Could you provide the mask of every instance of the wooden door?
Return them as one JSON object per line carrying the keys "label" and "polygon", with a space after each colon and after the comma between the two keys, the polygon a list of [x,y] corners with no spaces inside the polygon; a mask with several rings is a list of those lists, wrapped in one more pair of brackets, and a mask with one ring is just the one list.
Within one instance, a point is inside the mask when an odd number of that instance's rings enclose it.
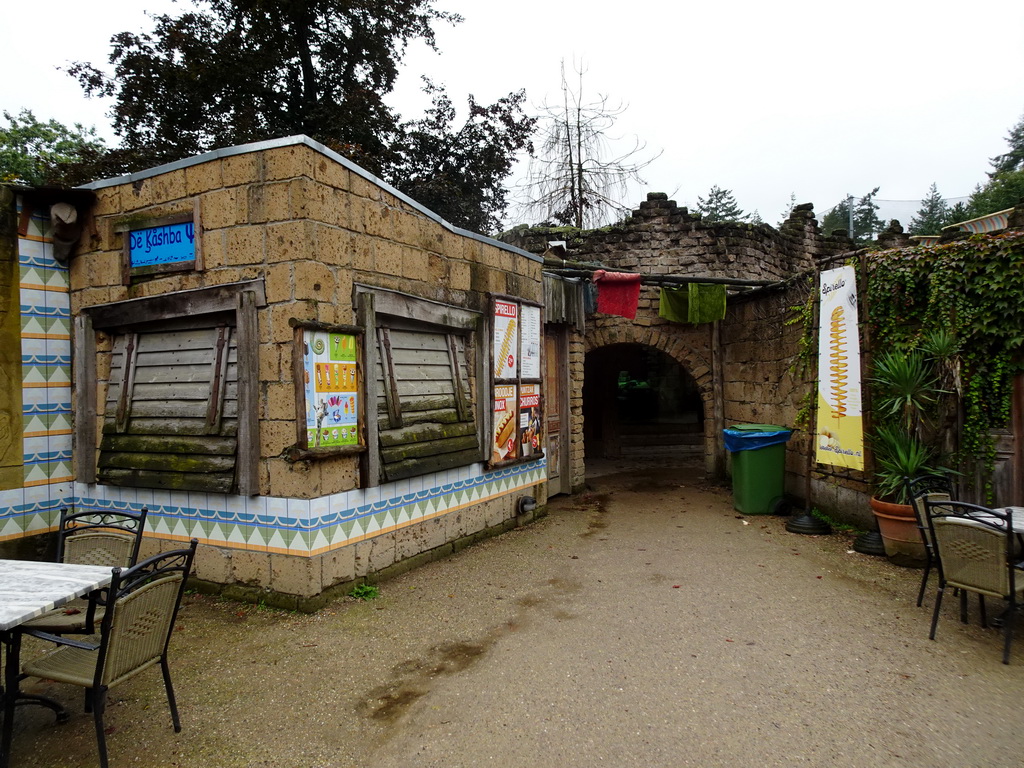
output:
{"label": "wooden door", "polygon": [[568,409],[568,367],[567,336],[563,326],[548,325],[545,330],[545,398],[544,402],[546,434],[548,489],[548,497],[561,493],[569,493],[571,489],[571,480],[569,476],[569,447],[570,443]]}

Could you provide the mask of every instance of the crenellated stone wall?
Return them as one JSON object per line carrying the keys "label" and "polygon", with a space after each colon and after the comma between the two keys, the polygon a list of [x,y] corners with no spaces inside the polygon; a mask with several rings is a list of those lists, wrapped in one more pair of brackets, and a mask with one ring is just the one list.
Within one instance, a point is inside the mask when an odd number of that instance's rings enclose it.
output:
{"label": "crenellated stone wall", "polygon": [[[825,236],[818,226],[811,203],[796,206],[779,230],[765,224],[711,223],[677,205],[664,194],[653,193],[621,224],[585,232],[564,228],[514,229],[505,240],[533,252],[544,252],[551,241],[565,241],[567,260],[637,273],[646,277],[671,276],[724,278],[788,283],[773,288],[754,291],[747,296],[740,290],[731,290],[726,317],[720,324],[721,366],[721,393],[716,393],[713,372],[713,326],[672,323],[659,316],[659,287],[652,282],[642,286],[635,320],[599,314],[587,318],[586,352],[618,343],[646,345],[664,352],[686,369],[696,382],[704,403],[705,467],[714,474],[724,465],[719,427],[712,415],[717,394],[721,397],[722,423],[773,423],[794,427],[802,398],[810,386],[803,372],[794,372],[793,364],[802,330],[801,324],[788,322],[794,315],[793,307],[805,302],[813,268],[822,260],[851,250],[854,244],[844,236]],[[808,437],[798,430],[787,448],[787,489],[794,497],[803,495]],[[582,382],[584,368],[581,361],[572,363],[571,379]],[[807,280],[790,279],[805,272]]]}

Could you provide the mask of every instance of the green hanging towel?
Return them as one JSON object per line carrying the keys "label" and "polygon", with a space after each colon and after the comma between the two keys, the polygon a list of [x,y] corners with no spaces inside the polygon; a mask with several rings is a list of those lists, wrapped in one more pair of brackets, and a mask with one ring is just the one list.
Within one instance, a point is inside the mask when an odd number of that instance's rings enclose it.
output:
{"label": "green hanging towel", "polygon": [[663,286],[660,290],[659,311],[659,316],[672,322],[681,323],[689,322],[689,294],[687,290],[678,288],[668,288]]}
{"label": "green hanging towel", "polygon": [[695,324],[706,323],[724,319],[726,310],[726,287],[722,284],[702,284],[690,283],[688,293],[689,304],[688,309],[688,321]]}

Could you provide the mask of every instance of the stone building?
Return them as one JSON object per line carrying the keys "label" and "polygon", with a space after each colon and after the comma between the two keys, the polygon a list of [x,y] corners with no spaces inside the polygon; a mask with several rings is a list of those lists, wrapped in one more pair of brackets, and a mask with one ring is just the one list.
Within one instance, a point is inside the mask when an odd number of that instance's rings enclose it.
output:
{"label": "stone building", "polygon": [[[306,136],[220,150],[118,179],[95,182],[78,194],[96,197],[78,208],[86,227],[69,265],[55,264],[42,208],[28,215],[37,225],[7,255],[22,260],[22,283],[23,329],[45,324],[44,342],[55,350],[21,375],[27,402],[37,386],[53,397],[41,406],[45,439],[59,442],[59,468],[38,485],[26,469],[36,458],[34,420],[25,431],[25,483],[0,494],[0,531],[11,541],[55,528],[58,507],[149,507],[144,553],[199,538],[196,575],[236,596],[266,599],[287,606],[312,607],[352,581],[449,552],[480,536],[526,521],[544,501],[545,460],[540,428],[542,263],[534,254],[456,228]],[[20,352],[27,360],[39,334],[22,332]],[[25,217],[27,197],[16,201]]]}
{"label": "stone building", "polygon": [[[825,237],[819,229],[810,204],[796,206],[779,231],[767,225],[706,222],[661,194],[653,193],[622,224],[582,233],[542,228],[512,231],[509,241],[530,251],[543,252],[550,241],[566,239],[566,248],[545,264],[550,272],[572,274],[605,268],[641,274],[642,282],[635,319],[600,313],[587,316],[585,330],[570,334],[571,362],[566,379],[578,394],[573,411],[574,429],[585,437],[574,445],[574,466],[583,467],[584,457],[617,456],[655,451],[702,453],[707,474],[723,478],[729,471],[721,430],[729,424],[752,422],[793,426],[804,394],[811,387],[805,375],[791,370],[802,329],[792,322],[794,305],[804,304],[815,266],[851,249],[851,241],[839,236]],[[716,322],[696,325],[672,322],[658,315],[660,286],[670,281],[727,282],[728,296],[725,318]],[[805,496],[807,437],[798,433],[788,446],[786,489],[795,499]],[[835,499],[832,482],[821,482],[821,493]],[[578,269],[560,269],[567,263]]]}

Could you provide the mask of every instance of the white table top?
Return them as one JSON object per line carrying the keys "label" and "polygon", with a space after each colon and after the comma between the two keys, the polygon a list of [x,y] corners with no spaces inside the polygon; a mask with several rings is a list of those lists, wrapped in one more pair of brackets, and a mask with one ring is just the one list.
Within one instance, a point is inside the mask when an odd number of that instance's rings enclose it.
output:
{"label": "white table top", "polygon": [[102,586],[109,584],[111,576],[111,567],[0,559],[0,631],[5,631]]}

